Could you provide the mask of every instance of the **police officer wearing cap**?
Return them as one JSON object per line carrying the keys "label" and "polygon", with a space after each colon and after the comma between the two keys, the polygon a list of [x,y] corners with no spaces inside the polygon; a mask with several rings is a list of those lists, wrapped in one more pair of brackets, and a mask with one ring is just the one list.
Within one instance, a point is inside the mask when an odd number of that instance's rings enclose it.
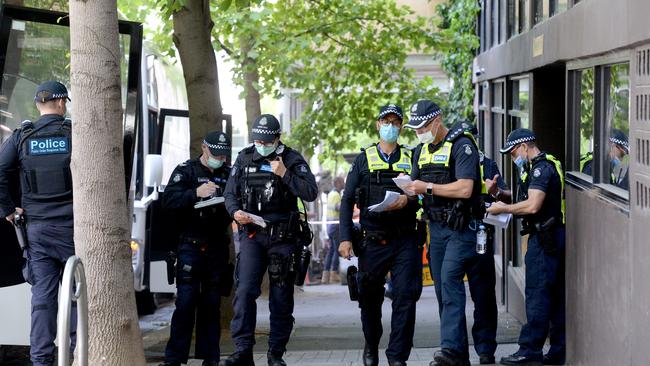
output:
{"label": "police officer wearing cap", "polygon": [[179,366],[183,363],[187,363],[196,319],[196,334],[195,357],[203,360],[203,366],[216,366],[220,359],[220,307],[221,297],[229,295],[232,287],[233,267],[229,262],[229,246],[231,241],[227,230],[232,221],[223,203],[207,205],[199,208],[194,208],[197,203],[222,196],[231,170],[226,162],[231,153],[231,144],[226,134],[219,132],[209,132],[202,143],[202,155],[195,159],[189,160],[177,166],[171,175],[163,196],[163,207],[174,212],[180,229],[176,268],[177,295],[174,312],[172,317],[170,338],[165,351],[165,362],[160,366]]}
{"label": "police officer wearing cap", "polygon": [[[516,129],[510,133],[501,152],[504,154],[509,153],[520,171],[516,203],[508,205],[501,202],[494,203],[487,209],[491,214],[510,213],[523,218],[523,226],[522,235],[529,235],[525,259],[526,279],[526,289],[525,293],[527,324],[522,328],[519,340],[519,350],[512,355],[501,359],[502,365],[560,365],[565,363],[565,292],[564,279],[565,225],[564,178],[561,163],[551,155],[543,152],[537,147],[535,135],[528,129]],[[544,356],[542,350],[546,339],[550,333],[550,351]]]}
{"label": "police officer wearing cap", "polygon": [[[38,86],[34,100],[41,115],[35,122],[25,121],[0,148],[0,215],[12,223],[16,215],[24,215],[27,225],[27,247],[22,251],[26,261],[23,270],[24,279],[32,285],[32,312],[30,342],[30,354],[32,363],[37,366],[54,365],[54,360],[59,282],[67,259],[75,254],[73,238],[73,209],[72,180],[70,168],[71,146],[71,121],[65,118],[68,93],[64,85],[55,81],[47,81]],[[13,201],[10,192],[15,189],[16,185],[20,185],[21,203]],[[71,327],[73,336],[71,348],[75,349],[74,322]],[[14,170],[18,171],[19,180],[12,180]]]}
{"label": "police officer wearing cap", "polygon": [[[622,131],[618,129],[613,129],[610,131],[609,144],[609,149],[608,156],[610,160],[610,183],[624,189],[629,189],[629,181],[628,172],[629,167],[627,159],[629,155],[629,143],[627,135]],[[592,175],[593,157],[593,152],[589,152],[581,156],[580,161],[580,171],[585,174]]]}
{"label": "police officer wearing cap", "polygon": [[[231,325],[231,334],[237,351],[221,362],[221,366],[243,366],[254,365],[252,352],[255,341],[256,299],[261,295],[261,284],[264,274],[268,269],[270,284],[269,304],[270,310],[270,331],[267,358],[268,366],[282,366],[287,365],[282,358],[293,327],[294,289],[295,272],[292,267],[292,260],[299,248],[304,227],[298,208],[298,199],[311,202],[317,198],[318,190],[314,176],[304,158],[296,151],[283,144],[280,139],[281,129],[280,123],[273,115],[264,114],[255,119],[251,132],[254,144],[242,150],[238,156],[227,184],[225,196],[227,210],[240,226],[239,235],[240,246],[236,271],[236,288],[233,300],[234,313]],[[262,218],[265,224],[255,223],[251,214]]]}
{"label": "police officer wearing cap", "polygon": [[390,338],[386,354],[390,366],[406,365],[413,343],[416,309],[416,304],[422,291],[421,248],[426,239],[419,241],[416,234],[416,212],[419,207],[416,199],[409,199],[404,193],[383,212],[373,212],[369,207],[383,201],[387,191],[403,193],[392,179],[402,174],[410,174],[412,167],[412,150],[397,143],[403,120],[402,108],[393,104],[381,108],[375,125],[381,140],[365,148],[355,159],[347,177],[347,181],[341,203],[340,222],[341,243],[339,249],[340,255],[348,259],[351,255],[353,236],[353,209],[355,202],[360,209],[361,239],[355,246],[355,254],[359,256],[359,271],[356,277],[359,288],[359,304],[365,343],[363,358],[364,366],[378,366],[378,347],[383,332],[381,318],[386,273],[391,274],[393,296]]}
{"label": "police officer wearing cap", "polygon": [[[468,338],[466,328],[465,308],[466,298],[463,279],[466,273],[473,286],[472,295],[479,314],[492,313],[496,306],[493,288],[489,297],[489,285],[495,286],[493,280],[486,276],[481,276],[483,257],[491,254],[480,254],[476,252],[477,228],[486,211],[482,196],[483,182],[480,172],[480,159],[477,144],[472,136],[460,122],[448,130],[443,124],[440,107],[430,100],[420,100],[411,107],[411,119],[405,127],[415,129],[420,143],[414,153],[414,166],[411,175],[413,182],[406,187],[407,191],[423,196],[424,211],[429,221],[430,243],[429,251],[431,272],[435,283],[441,319],[441,351],[435,353],[431,365],[456,366],[469,365]],[[496,344],[494,337],[494,328],[491,323],[488,327],[475,327],[475,343],[482,343],[481,347],[477,346],[482,364],[492,363]],[[475,294],[476,289],[482,286],[486,294]]]}

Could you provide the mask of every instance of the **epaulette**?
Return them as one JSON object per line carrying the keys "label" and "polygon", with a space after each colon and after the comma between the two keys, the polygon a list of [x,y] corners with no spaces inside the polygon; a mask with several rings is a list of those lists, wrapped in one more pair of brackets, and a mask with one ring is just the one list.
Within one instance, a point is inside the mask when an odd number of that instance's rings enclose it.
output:
{"label": "epaulette", "polygon": [[360,151],[364,152],[367,149],[371,147],[376,145],[376,143],[372,143],[368,145],[360,148]]}
{"label": "epaulette", "polygon": [[403,148],[410,151],[414,151],[416,147],[415,146],[405,145],[400,145],[402,149]]}
{"label": "epaulette", "polygon": [[184,167],[188,165],[190,163],[191,159],[190,159],[186,160],[186,161],[179,164],[179,167]]}
{"label": "epaulette", "polygon": [[460,137],[465,135],[465,129],[461,127],[454,127],[454,129],[449,132],[446,138],[446,141],[453,142]]}
{"label": "epaulette", "polygon": [[34,125],[32,121],[30,120],[25,120],[21,122],[21,126],[20,129],[24,131],[26,131],[30,130],[34,128]]}

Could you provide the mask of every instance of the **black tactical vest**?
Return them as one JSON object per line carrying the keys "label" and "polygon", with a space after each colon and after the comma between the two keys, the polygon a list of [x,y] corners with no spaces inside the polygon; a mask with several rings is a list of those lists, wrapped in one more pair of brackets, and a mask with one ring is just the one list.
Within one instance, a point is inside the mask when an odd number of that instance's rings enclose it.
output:
{"label": "black tactical vest", "polygon": [[20,139],[19,148],[21,163],[21,187],[23,196],[31,200],[59,200],[72,197],[72,180],[70,168],[71,150],[71,122],[68,118],[62,121],[55,120],[36,128],[30,120],[23,122]]}
{"label": "black tactical vest", "polygon": [[[280,180],[283,179],[272,172],[270,162],[265,159],[258,161],[253,161],[254,152],[254,148],[250,148],[241,153],[240,162],[241,174],[240,185],[242,204],[244,211],[262,216],[272,213],[288,213],[293,211],[297,211],[297,199]],[[280,152],[276,153],[276,156],[281,156],[290,149],[281,145]]]}

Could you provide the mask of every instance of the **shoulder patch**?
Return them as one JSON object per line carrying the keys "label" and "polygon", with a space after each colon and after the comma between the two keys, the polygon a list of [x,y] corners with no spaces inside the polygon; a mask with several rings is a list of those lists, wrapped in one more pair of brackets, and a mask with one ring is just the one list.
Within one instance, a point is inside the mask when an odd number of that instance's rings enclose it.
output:
{"label": "shoulder patch", "polygon": [[233,166],[230,173],[231,176],[235,176],[237,172],[238,168],[237,166]]}
{"label": "shoulder patch", "polygon": [[307,166],[303,164],[304,165],[300,165],[298,169],[301,173],[307,173],[308,171],[308,170]]}
{"label": "shoulder patch", "polygon": [[466,155],[472,155],[472,151],[471,146],[470,144],[464,144],[463,147],[464,147],[464,151]]}
{"label": "shoulder patch", "polygon": [[173,182],[176,183],[180,182],[182,178],[182,174],[178,173],[177,174],[176,173],[172,179]]}
{"label": "shoulder patch", "polygon": [[536,178],[541,176],[541,169],[539,168],[535,168],[533,172],[533,176],[536,177]]}

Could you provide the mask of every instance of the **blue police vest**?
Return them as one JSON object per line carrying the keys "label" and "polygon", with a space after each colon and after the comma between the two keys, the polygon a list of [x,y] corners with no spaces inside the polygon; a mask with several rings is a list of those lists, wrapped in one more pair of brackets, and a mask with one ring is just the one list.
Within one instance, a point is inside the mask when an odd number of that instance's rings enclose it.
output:
{"label": "blue police vest", "polygon": [[[71,150],[71,122],[68,118],[61,121],[56,120],[35,128],[31,121],[23,122],[18,150],[20,155],[21,167],[21,187],[23,196],[36,200],[49,200],[70,198],[72,194],[72,180],[70,168]],[[56,125],[59,128],[53,129]]]}

